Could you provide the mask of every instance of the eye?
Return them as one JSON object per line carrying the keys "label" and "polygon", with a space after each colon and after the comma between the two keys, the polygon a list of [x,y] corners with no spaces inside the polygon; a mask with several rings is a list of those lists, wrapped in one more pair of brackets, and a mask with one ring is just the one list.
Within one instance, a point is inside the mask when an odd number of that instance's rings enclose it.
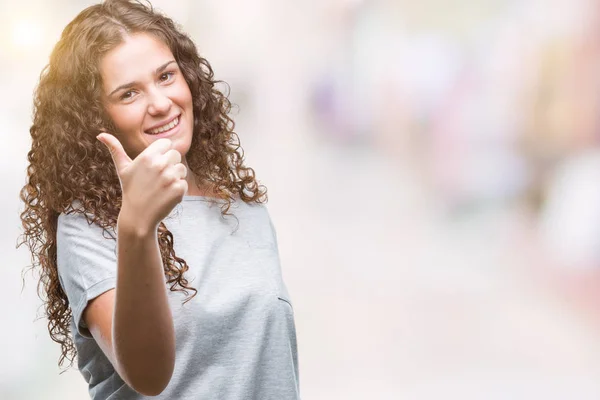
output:
{"label": "eye", "polygon": [[120,96],[121,101],[122,100],[128,100],[132,98],[134,94],[134,92],[130,90],[125,92]]}
{"label": "eye", "polygon": [[166,72],[162,74],[161,74],[159,79],[160,79],[161,82],[166,82],[170,81],[173,77],[174,76],[174,72]]}

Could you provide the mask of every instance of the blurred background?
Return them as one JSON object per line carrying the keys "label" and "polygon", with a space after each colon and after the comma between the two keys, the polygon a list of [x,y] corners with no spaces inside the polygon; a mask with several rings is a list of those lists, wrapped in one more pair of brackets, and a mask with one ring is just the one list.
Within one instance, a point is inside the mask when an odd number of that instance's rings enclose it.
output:
{"label": "blurred background", "polygon": [[[284,276],[294,303],[299,345],[301,395],[304,400],[359,399],[600,399],[600,2],[588,0],[314,0],[295,2],[269,0],[156,0],[152,3],[180,23],[215,69],[216,77],[230,83],[235,118],[248,163],[270,191],[269,209],[277,229]],[[76,369],[62,372],[56,365],[60,347],[49,340],[34,277],[21,271],[30,263],[26,247],[14,249],[20,229],[18,192],[24,184],[33,88],[63,27],[92,1],[74,0],[0,2],[0,170],[2,175],[0,253],[3,257],[0,279],[6,284],[0,292],[0,399],[87,399],[87,387]]]}

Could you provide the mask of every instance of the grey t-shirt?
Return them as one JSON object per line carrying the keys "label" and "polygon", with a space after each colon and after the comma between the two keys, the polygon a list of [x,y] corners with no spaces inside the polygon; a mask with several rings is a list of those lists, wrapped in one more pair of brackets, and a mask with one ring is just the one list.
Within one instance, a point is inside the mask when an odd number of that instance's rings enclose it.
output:
{"label": "grey t-shirt", "polygon": [[[172,378],[166,389],[153,399],[205,400],[295,400],[299,398],[297,346],[292,304],[282,277],[275,233],[265,206],[237,201],[232,204],[231,216],[222,217],[220,206],[200,196],[186,196],[163,222],[172,233],[176,255],[186,260],[190,268],[185,274],[189,282],[199,292],[192,300],[184,304],[185,294],[169,291],[169,302],[173,313],[176,338],[176,363]],[[81,214],[61,214],[58,221],[57,238],[57,258],[60,281],[68,297],[73,316],[72,331],[78,354],[78,367],[88,384],[91,398],[95,400],[135,400],[148,398],[139,394],[124,383],[86,328],[81,316],[87,304],[97,296],[115,287],[116,279],[116,243],[114,231],[105,232],[95,224],[90,225]]]}

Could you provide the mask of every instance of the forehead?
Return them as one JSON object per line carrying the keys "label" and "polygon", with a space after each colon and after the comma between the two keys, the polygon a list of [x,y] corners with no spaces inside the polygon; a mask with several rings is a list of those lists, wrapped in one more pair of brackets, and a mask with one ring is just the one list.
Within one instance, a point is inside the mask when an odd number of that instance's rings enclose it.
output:
{"label": "forehead", "polygon": [[130,35],[125,36],[124,41],[106,54],[101,58],[99,67],[103,82],[107,86],[112,86],[134,81],[138,81],[152,75],[157,68],[167,62],[174,59],[174,57],[168,46],[164,42],[149,34],[142,33],[138,34]]}

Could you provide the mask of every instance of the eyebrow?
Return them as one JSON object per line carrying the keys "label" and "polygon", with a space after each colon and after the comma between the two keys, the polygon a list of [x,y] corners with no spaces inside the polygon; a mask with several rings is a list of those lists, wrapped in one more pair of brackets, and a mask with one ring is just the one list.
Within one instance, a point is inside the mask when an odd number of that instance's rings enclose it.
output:
{"label": "eyebrow", "polygon": [[[134,86],[139,83],[137,81],[133,81],[133,82],[126,83],[119,86],[115,89],[109,94],[109,97],[120,90],[128,88]],[[175,63],[175,60],[170,60],[156,69],[155,71],[155,75],[157,75],[164,71],[171,63]]]}

